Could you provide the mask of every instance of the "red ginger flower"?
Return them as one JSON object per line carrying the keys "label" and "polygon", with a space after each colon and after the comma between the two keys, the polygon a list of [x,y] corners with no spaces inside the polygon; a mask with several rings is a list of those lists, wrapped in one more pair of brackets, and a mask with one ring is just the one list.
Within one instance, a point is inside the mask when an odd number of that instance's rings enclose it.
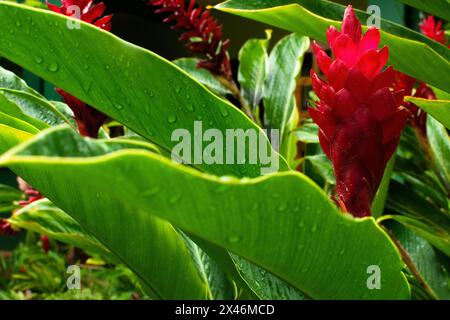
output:
{"label": "red ginger flower", "polygon": [[446,45],[446,39],[444,30],[442,28],[442,21],[435,21],[434,17],[430,15],[426,18],[422,20],[422,21],[419,25],[421,30],[424,35],[442,44]]}
{"label": "red ginger flower", "polygon": [[100,128],[106,120],[107,116],[66,92],[58,88],[56,90],[63,98],[67,105],[71,108],[74,113],[75,119],[77,123],[78,129],[81,135],[93,138],[98,138],[98,133]]}
{"label": "red ginger flower", "polygon": [[[56,90],[63,98],[66,103],[74,113],[74,116],[77,123],[79,132],[83,136],[87,136],[93,138],[97,138],[99,129],[107,119],[107,116],[61,89],[57,88]],[[74,14],[72,6],[76,6],[80,8],[81,17],[77,17],[85,22],[90,23],[107,31],[110,31],[111,27],[111,22],[112,15],[101,17],[106,9],[106,7],[104,3],[93,5],[93,0],[62,0],[62,6],[60,7],[51,4],[47,1],[47,6],[53,11],[67,16],[71,16]]]}
{"label": "red ginger flower", "polygon": [[191,0],[187,6],[184,0],[150,0],[148,4],[154,6],[161,7],[154,12],[159,13],[169,13],[170,15],[163,21],[167,23],[176,22],[172,29],[182,29],[187,30],[180,36],[180,41],[188,42],[187,46],[190,51],[196,54],[201,54],[206,56],[205,60],[200,61],[198,67],[204,68],[215,74],[221,75],[230,80],[232,76],[231,71],[230,59],[227,50],[229,43],[229,39],[222,41],[222,25],[219,25],[217,20],[213,18],[208,10],[204,10],[201,6],[195,7],[195,0]]}
{"label": "red ginger flower", "polygon": [[406,110],[400,107],[403,101],[404,95],[402,91],[392,92],[390,88],[394,81],[395,72],[391,67],[381,72],[388,59],[388,47],[378,49],[380,34],[378,29],[370,28],[363,36],[360,23],[354,13],[352,7],[348,6],[345,12],[341,33],[331,25],[327,32],[327,38],[336,59],[332,60],[317,43],[312,44],[320,69],[325,75],[328,81],[321,80],[312,70],[313,88],[320,100],[316,103],[317,108],[309,108],[310,114],[319,127],[319,137],[321,146],[328,158],[332,160],[337,181],[336,190],[341,208],[357,217],[371,216],[371,204],[381,181],[386,165],[396,148],[408,114]]}
{"label": "red ginger flower", "polygon": [[88,23],[92,24],[105,30],[110,32],[111,26],[110,20],[111,22],[112,15],[102,17],[106,9],[105,3],[99,3],[94,5],[94,0],[62,0],[62,5],[59,7],[55,5],[51,4],[47,0],[46,3],[49,9],[57,13],[62,14],[68,16],[72,16],[75,14],[74,7],[78,7],[80,16],[76,18]]}

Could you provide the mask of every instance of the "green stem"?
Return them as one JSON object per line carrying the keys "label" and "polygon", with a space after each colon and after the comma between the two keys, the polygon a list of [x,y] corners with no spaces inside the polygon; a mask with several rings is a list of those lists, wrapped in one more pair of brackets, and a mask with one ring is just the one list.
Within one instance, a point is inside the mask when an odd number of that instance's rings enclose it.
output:
{"label": "green stem", "polygon": [[239,102],[242,109],[247,116],[259,126],[262,127],[262,125],[260,119],[254,115],[252,110],[250,106],[247,101],[243,98],[238,87],[234,81],[233,80],[229,80],[222,76],[217,76],[217,79],[228,89],[229,89],[232,94]]}

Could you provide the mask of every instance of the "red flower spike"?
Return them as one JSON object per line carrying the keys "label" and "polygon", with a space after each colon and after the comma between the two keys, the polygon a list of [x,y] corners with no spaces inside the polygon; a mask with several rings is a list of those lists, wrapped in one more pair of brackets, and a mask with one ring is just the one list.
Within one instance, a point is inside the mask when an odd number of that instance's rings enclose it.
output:
{"label": "red flower spike", "polygon": [[66,103],[71,109],[74,113],[74,117],[77,123],[79,132],[83,136],[94,138],[97,138],[100,127],[103,125],[107,118],[107,116],[78,99],[64,91],[58,88],[56,90],[63,98]]}
{"label": "red flower spike", "polygon": [[[99,129],[103,125],[107,118],[107,116],[66,92],[58,88],[56,90],[63,98],[66,103],[74,113],[75,119],[77,123],[79,132],[81,135],[93,138],[97,138]],[[50,4],[47,0],[46,2],[48,7],[54,12],[68,16],[73,16],[74,14],[73,6],[79,7],[80,13],[80,20],[87,22],[107,31],[110,31],[111,27],[111,21],[112,15],[102,16],[107,8],[103,2],[94,5],[93,0],[62,0],[62,4],[60,7]]]}
{"label": "red flower spike", "polygon": [[224,76],[228,80],[232,78],[230,59],[227,49],[229,45],[229,40],[223,40],[222,27],[211,15],[209,11],[205,10],[200,6],[196,6],[195,0],[191,0],[186,7],[186,0],[150,0],[147,5],[161,7],[154,12],[159,13],[167,13],[170,15],[162,21],[167,23],[176,22],[172,29],[184,29],[185,31],[180,37],[180,41],[187,42],[187,47],[192,53],[204,55],[206,58],[198,63],[198,67],[206,69],[213,73]]}
{"label": "red flower spike", "polygon": [[423,19],[421,23],[419,25],[421,30],[424,35],[442,44],[446,45],[446,41],[445,32],[442,28],[442,21],[438,21],[436,22],[433,16],[428,16],[427,18]]}
{"label": "red flower spike", "polygon": [[319,126],[319,139],[323,150],[333,163],[336,180],[337,202],[343,210],[357,217],[371,216],[371,203],[379,186],[387,163],[397,147],[400,135],[407,118],[407,111],[400,106],[403,101],[404,91],[391,91],[396,76],[392,67],[382,71],[390,55],[387,47],[379,49],[380,35],[378,28],[370,28],[363,36],[360,24],[351,6],[347,6],[345,13],[341,32],[331,26],[327,32],[327,37],[335,59],[330,58],[320,46],[314,43],[313,47],[319,67],[326,76],[326,81],[321,79],[312,70],[313,88],[320,100],[315,107],[309,109],[312,118]]}
{"label": "red flower spike", "polygon": [[106,9],[106,7],[104,3],[93,4],[94,0],[63,0],[61,7],[51,4],[46,0],[46,3],[49,9],[57,13],[62,14],[68,16],[73,16],[75,13],[72,7],[78,7],[79,9],[80,17],[76,17],[83,21],[94,25],[98,27],[107,31],[110,31],[111,27],[111,23],[112,15],[102,17]]}

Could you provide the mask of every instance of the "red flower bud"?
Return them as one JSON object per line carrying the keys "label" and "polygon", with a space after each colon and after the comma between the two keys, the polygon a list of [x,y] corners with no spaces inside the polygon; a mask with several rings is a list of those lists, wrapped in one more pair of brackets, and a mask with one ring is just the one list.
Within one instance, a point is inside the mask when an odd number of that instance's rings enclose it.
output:
{"label": "red flower bud", "polygon": [[326,77],[323,81],[312,71],[313,88],[320,100],[314,108],[309,108],[310,114],[319,127],[319,140],[324,152],[333,163],[337,183],[336,190],[341,208],[357,217],[371,216],[370,206],[380,183],[387,163],[397,147],[400,135],[408,115],[407,111],[399,106],[403,103],[404,92],[391,90],[395,76],[394,70],[390,67],[382,71],[389,57],[388,47],[378,49],[380,38],[379,30],[372,26],[363,36],[360,23],[350,5],[345,12],[341,32],[331,26],[327,32],[327,37],[335,59],[330,58],[318,44],[314,42],[313,47],[319,67]]}
{"label": "red flower bud", "polygon": [[50,248],[50,241],[48,237],[44,235],[42,235],[40,236],[41,244],[42,248],[46,255],[49,252]]}

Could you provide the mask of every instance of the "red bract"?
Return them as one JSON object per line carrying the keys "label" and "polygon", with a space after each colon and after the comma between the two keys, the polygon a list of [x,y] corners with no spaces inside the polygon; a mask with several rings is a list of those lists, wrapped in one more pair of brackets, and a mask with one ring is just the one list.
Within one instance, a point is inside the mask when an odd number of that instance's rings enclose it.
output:
{"label": "red bract", "polygon": [[110,31],[111,27],[111,22],[112,15],[102,17],[106,9],[105,3],[99,3],[94,5],[94,0],[62,0],[62,5],[59,7],[55,5],[51,4],[47,0],[46,3],[49,8],[54,12],[68,16],[74,16],[78,12],[73,9],[77,7],[79,11],[80,16],[74,18],[77,18],[88,23],[92,24],[105,30]]}
{"label": "red bract", "polygon": [[[55,90],[62,96],[66,103],[74,113],[74,116],[78,126],[78,129],[81,135],[90,137],[97,138],[99,129],[103,125],[107,118],[104,114],[64,91],[58,88]],[[80,10],[81,15],[79,18],[84,21],[95,25],[105,30],[109,31],[111,28],[111,22],[112,15],[101,17],[106,9],[106,7],[104,3],[93,5],[93,0],[63,0],[60,8],[47,2],[48,7],[55,12],[68,16],[72,16],[74,13],[72,6],[77,6]]]}
{"label": "red bract", "polygon": [[11,224],[4,219],[0,219],[0,236],[12,236],[17,234],[17,232],[13,229],[12,228]]}
{"label": "red bract", "polygon": [[[404,90],[405,95],[409,96],[413,95],[414,97],[432,100],[437,99],[432,89],[423,82],[419,82],[419,85],[414,94],[412,94],[414,88],[417,80],[405,74],[396,71],[396,79],[394,85],[394,89],[399,90]],[[408,101],[404,101],[403,106],[410,111],[410,122],[412,126],[418,130],[420,134],[424,137],[426,136],[426,128],[427,114],[416,105]]]}
{"label": "red bract", "polygon": [[27,197],[26,200],[20,201],[19,204],[20,206],[24,207],[34,202],[43,198],[43,197],[40,192],[36,190],[30,185],[20,177],[17,177],[17,180],[19,188],[25,195]]}
{"label": "red bract", "polygon": [[187,46],[190,51],[196,54],[201,54],[207,57],[198,64],[198,67],[204,68],[216,74],[224,76],[227,79],[231,79],[231,68],[229,55],[227,51],[229,44],[229,40],[222,40],[222,25],[219,25],[217,20],[213,18],[208,10],[204,10],[201,6],[197,6],[195,1],[191,0],[187,6],[185,0],[151,0],[147,3],[153,6],[162,7],[156,10],[157,13],[169,13],[168,17],[163,20],[167,23],[176,22],[172,29],[182,29],[187,30],[181,35],[180,40],[187,42]]}
{"label": "red bract", "polygon": [[100,128],[106,120],[107,116],[66,92],[58,88],[56,90],[63,98],[66,103],[71,109],[74,113],[74,116],[78,126],[78,129],[81,135],[93,138],[98,138],[98,133]]}
{"label": "red bract", "polygon": [[419,26],[423,34],[432,39],[440,43],[446,45],[445,32],[442,28],[442,21],[438,21],[436,22],[433,16],[429,16],[423,20],[422,21]]}
{"label": "red bract", "polygon": [[322,80],[312,70],[313,88],[320,100],[314,108],[309,108],[310,114],[319,127],[319,137],[321,146],[325,153],[333,162],[337,185],[336,190],[341,208],[357,217],[371,216],[371,204],[381,181],[386,165],[396,148],[408,114],[406,110],[400,107],[403,101],[404,95],[402,91],[394,91],[390,89],[394,81],[395,72],[391,67],[382,71],[388,59],[388,47],[378,49],[380,34],[378,29],[372,27],[362,36],[361,25],[350,5],[345,12],[341,33],[331,25],[327,32],[328,41],[334,54],[334,60],[316,43],[312,44],[320,68],[328,80]]}

